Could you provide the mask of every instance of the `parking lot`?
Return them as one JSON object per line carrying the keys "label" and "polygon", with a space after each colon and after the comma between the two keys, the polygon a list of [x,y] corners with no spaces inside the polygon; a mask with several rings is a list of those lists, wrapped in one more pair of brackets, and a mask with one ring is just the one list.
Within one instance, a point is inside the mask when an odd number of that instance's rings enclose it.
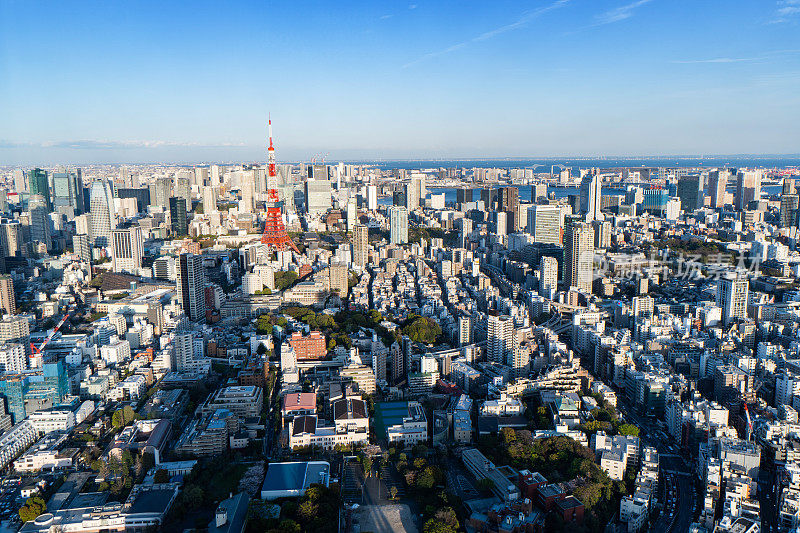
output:
{"label": "parking lot", "polygon": [[0,484],[0,520],[6,520],[18,517],[18,510],[21,504],[21,498],[20,493],[21,481],[17,478],[4,479]]}

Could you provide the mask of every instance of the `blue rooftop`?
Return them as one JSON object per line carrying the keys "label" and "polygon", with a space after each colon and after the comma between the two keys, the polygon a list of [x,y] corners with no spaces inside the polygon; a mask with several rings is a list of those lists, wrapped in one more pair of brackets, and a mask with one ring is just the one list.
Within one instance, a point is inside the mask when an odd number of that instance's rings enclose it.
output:
{"label": "blue rooftop", "polygon": [[304,481],[307,467],[307,463],[303,462],[292,462],[290,463],[270,463],[267,470],[263,488],[266,490],[297,490],[303,488]]}

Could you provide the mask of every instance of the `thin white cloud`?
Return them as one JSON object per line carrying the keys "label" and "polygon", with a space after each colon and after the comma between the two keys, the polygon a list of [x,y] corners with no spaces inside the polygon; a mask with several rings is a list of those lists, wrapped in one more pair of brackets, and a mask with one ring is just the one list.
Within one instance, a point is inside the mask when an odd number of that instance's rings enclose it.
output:
{"label": "thin white cloud", "polygon": [[403,69],[413,66],[426,60],[442,56],[461,49],[472,43],[485,41],[506,33],[523,27],[536,18],[548,12],[563,7],[568,4],[571,0],[556,0],[550,4],[524,13],[519,19],[513,22],[485,32],[478,35],[466,41],[460,42],[438,51],[428,53],[415,60],[403,65]]}
{"label": "thin white cloud", "polygon": [[751,62],[764,61],[775,58],[775,57],[800,53],[800,49],[785,49],[783,50],[776,50],[764,52],[761,56],[755,57],[724,57],[681,60],[675,60],[669,62],[675,64],[723,64],[747,62]]}
{"label": "thin white cloud", "polygon": [[597,15],[597,22],[595,26],[610,24],[628,19],[632,17],[636,9],[652,1],[653,0],[638,0],[636,1],[616,8]]}
{"label": "thin white cloud", "polygon": [[380,20],[386,20],[391,18],[395,15],[389,14],[385,14],[381,16],[380,15]]}
{"label": "thin white cloud", "polygon": [[722,57],[720,58],[703,59],[693,60],[681,60],[671,61],[671,63],[676,64],[698,64],[729,63],[749,62],[762,60],[764,58],[738,58]]}
{"label": "thin white cloud", "polygon": [[417,8],[419,6],[416,4],[409,4],[408,8],[409,10],[413,10]]}
{"label": "thin white cloud", "polygon": [[80,150],[89,149],[95,150],[100,149],[145,149],[169,147],[217,148],[245,147],[245,143],[225,143],[209,144],[189,142],[176,142],[157,140],[140,140],[122,141],[100,140],[75,140],[32,142],[23,142],[0,140],[0,148],[55,148]]}
{"label": "thin white cloud", "polygon": [[775,24],[788,22],[796,20],[797,15],[800,15],[800,0],[778,0],[777,4],[777,8],[775,11],[774,16],[770,23]]}

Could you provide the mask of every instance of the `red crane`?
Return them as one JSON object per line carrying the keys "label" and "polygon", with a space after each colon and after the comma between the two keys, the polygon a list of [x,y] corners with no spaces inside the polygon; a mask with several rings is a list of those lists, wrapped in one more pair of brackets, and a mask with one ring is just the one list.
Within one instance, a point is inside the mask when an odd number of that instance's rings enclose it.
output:
{"label": "red crane", "polygon": [[56,326],[53,330],[45,339],[38,348],[31,342],[32,354],[33,355],[42,353],[48,343],[51,341],[55,334],[70,316],[69,311],[61,320]]}

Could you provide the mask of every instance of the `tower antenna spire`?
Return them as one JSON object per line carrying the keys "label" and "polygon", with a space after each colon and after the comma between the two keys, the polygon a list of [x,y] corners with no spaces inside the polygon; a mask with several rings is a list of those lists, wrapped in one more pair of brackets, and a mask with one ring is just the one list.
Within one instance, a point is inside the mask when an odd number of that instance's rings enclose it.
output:
{"label": "tower antenna spire", "polygon": [[271,117],[271,113],[268,117],[268,133],[269,137],[268,156],[267,195],[267,203],[266,218],[263,232],[261,242],[269,246],[269,248],[278,251],[286,250],[290,248],[299,254],[299,250],[288,235],[285,228],[282,217],[282,205],[277,188],[277,181],[276,162],[273,143]]}

